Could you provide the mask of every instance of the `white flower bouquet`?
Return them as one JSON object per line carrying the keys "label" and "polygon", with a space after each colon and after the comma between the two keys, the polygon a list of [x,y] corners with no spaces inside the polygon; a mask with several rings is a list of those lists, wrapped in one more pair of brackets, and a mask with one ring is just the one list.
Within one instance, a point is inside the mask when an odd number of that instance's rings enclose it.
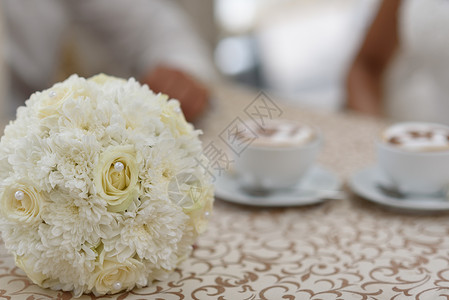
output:
{"label": "white flower bouquet", "polygon": [[74,292],[75,296],[91,292],[97,295],[109,294],[147,285],[156,280],[164,279],[190,252],[197,236],[204,231],[213,203],[213,190],[210,177],[198,162],[202,149],[198,131],[185,121],[178,102],[164,95],[153,93],[146,85],[142,86],[133,79],[127,81],[101,74],[89,79],[81,78],[75,75],[45,91],[35,93],[17,112],[17,119],[8,125],[0,142],[0,228],[6,247],[14,254],[16,263],[33,282],[43,287]]}

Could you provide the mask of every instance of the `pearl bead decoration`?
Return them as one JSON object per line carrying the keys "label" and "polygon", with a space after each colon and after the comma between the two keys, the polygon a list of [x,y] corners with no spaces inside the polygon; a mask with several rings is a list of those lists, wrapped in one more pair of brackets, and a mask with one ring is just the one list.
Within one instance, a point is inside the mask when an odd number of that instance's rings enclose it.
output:
{"label": "pearl bead decoration", "polygon": [[115,282],[113,285],[113,289],[116,290],[121,290],[122,288],[122,284],[119,282]]}
{"label": "pearl bead decoration", "polygon": [[124,170],[124,164],[121,162],[116,162],[114,165],[114,167],[115,171],[120,172]]}
{"label": "pearl bead decoration", "polygon": [[49,93],[49,97],[53,98],[54,97],[58,94],[54,91],[50,91]]}
{"label": "pearl bead decoration", "polygon": [[17,191],[16,191],[14,195],[15,199],[20,200],[18,201],[23,200],[24,196],[24,192],[19,190]]}

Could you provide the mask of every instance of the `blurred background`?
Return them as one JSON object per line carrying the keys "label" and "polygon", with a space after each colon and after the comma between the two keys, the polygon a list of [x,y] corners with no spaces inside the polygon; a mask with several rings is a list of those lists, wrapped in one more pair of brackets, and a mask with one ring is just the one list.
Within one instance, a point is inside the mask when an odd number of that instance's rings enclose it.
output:
{"label": "blurred background", "polygon": [[[345,98],[343,85],[347,69],[360,45],[361,40],[377,9],[379,0],[215,0],[209,3],[210,13],[202,12],[204,1],[179,1],[185,4],[189,12],[193,14],[199,28],[214,50],[214,61],[220,73],[240,83],[267,90],[272,94],[293,103],[326,110],[338,110],[342,108]],[[202,9],[192,9],[196,6]],[[205,16],[214,16],[212,19]]]}
{"label": "blurred background", "polygon": [[[343,84],[348,67],[361,42],[362,37],[377,8],[379,0],[215,0],[211,1],[197,0],[167,0],[179,5],[188,18],[208,49],[211,61],[218,74],[236,83],[262,89],[277,97],[293,103],[319,109],[336,111],[343,107],[345,99]],[[81,35],[74,27],[71,31],[73,38],[63,39],[62,54],[58,56],[58,75],[51,78],[52,82],[61,80],[73,73],[84,75],[83,69],[102,63],[109,65],[98,45],[98,39]],[[3,44],[2,57],[11,58],[15,52]],[[1,36],[16,34],[2,24]],[[9,11],[3,10],[3,19],[12,18]],[[90,59],[83,59],[95,52],[100,54]],[[4,58],[0,62],[0,67],[5,62]],[[8,3],[2,0],[3,6]],[[13,3],[26,2],[22,0]]]}

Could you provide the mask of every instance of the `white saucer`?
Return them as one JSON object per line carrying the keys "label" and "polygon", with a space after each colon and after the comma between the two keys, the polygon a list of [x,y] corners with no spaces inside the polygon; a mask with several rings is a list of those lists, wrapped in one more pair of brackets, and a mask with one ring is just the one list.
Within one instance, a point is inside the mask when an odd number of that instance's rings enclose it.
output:
{"label": "white saucer", "polygon": [[385,179],[376,166],[372,166],[365,169],[363,169],[357,172],[350,178],[349,183],[351,190],[360,196],[370,201],[394,208],[408,210],[431,211],[440,211],[449,210],[449,199],[442,196],[441,197],[435,196],[424,197],[416,196],[410,196],[403,198],[399,198],[388,195],[381,191],[378,186],[380,182],[385,182]]}
{"label": "white saucer", "polygon": [[230,172],[226,172],[220,176],[217,176],[217,180],[215,183],[215,194],[217,198],[231,202],[245,205],[256,206],[276,207],[291,206],[300,206],[313,204],[322,202],[326,200],[325,195],[338,190],[341,186],[341,180],[334,173],[319,166],[315,166],[310,169],[302,180],[295,186],[288,189],[276,190],[262,196],[254,195],[249,194],[242,189],[240,185],[238,176]]}

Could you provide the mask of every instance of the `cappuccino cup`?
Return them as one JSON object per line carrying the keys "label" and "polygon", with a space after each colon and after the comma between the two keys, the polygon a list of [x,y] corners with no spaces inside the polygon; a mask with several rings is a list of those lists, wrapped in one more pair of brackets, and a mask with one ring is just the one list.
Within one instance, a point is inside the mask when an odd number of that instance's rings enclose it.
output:
{"label": "cappuccino cup", "polygon": [[[321,136],[319,132],[311,126],[303,125],[294,121],[286,120],[276,120],[268,122],[263,128],[252,121],[247,121],[247,124],[256,137],[253,141],[239,156],[235,156],[235,168],[242,186],[249,189],[268,190],[281,189],[291,187],[298,183],[299,181],[314,163],[321,144]],[[240,138],[245,138],[244,134]]]}
{"label": "cappuccino cup", "polygon": [[420,122],[406,122],[394,124],[385,130],[377,144],[378,162],[379,167],[389,181],[392,187],[405,194],[425,195],[446,193],[449,185],[449,127],[441,124]]}

